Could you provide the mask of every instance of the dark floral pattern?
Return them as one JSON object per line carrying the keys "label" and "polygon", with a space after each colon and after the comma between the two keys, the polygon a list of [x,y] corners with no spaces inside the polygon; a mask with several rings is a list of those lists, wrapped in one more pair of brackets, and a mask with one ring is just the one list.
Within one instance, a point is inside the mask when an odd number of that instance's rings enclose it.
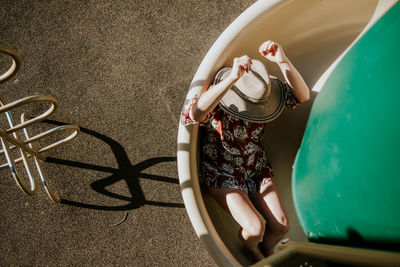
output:
{"label": "dark floral pattern", "polygon": [[[218,106],[200,124],[202,128],[200,143],[201,143],[200,182],[210,187],[239,189],[249,194],[250,197],[260,190],[261,185],[273,177],[273,170],[268,162],[264,151],[262,145],[265,123],[254,123],[242,120],[227,113]],[[181,122],[184,126],[196,123],[190,119],[189,112],[192,106],[197,101],[198,95],[186,103],[181,118]],[[294,109],[298,104],[298,102],[288,89],[287,91],[286,104],[288,108]]]}

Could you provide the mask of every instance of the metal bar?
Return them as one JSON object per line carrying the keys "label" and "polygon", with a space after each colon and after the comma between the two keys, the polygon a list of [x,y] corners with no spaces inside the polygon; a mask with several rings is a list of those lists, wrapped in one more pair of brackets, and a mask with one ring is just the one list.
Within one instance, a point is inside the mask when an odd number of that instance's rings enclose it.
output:
{"label": "metal bar", "polygon": [[[80,130],[78,126],[72,125],[64,125],[51,129],[32,137],[29,136],[27,127],[31,126],[43,120],[49,116],[57,109],[58,105],[57,100],[50,96],[31,96],[16,100],[8,104],[0,94],[0,114],[5,113],[10,126],[7,130],[0,129],[0,141],[3,148],[0,153],[5,155],[7,163],[0,166],[0,169],[8,166],[14,179],[19,187],[28,194],[33,195],[36,191],[36,187],[35,180],[31,171],[31,165],[27,159],[33,156],[37,170],[46,192],[53,201],[57,203],[60,202],[60,198],[51,190],[42,172],[40,160],[45,161],[46,157],[40,153],[48,151],[72,140],[79,134]],[[51,106],[40,115],[30,118],[23,113],[21,115],[21,123],[15,124],[10,110],[39,102],[48,102]],[[21,65],[21,59],[17,52],[8,47],[0,46],[0,53],[4,53],[11,57],[12,61],[12,65],[4,74],[0,75],[0,83],[5,82],[15,75]],[[44,138],[66,130],[72,130],[73,133],[62,139],[44,147],[39,150],[34,148],[33,143]],[[20,162],[23,162],[25,168],[31,184],[30,188],[24,183],[19,174],[15,164]],[[19,149],[21,154],[20,158],[14,160],[9,151]],[[25,137],[25,141],[19,141],[17,131],[23,130]],[[6,141],[14,145],[10,146]]]}
{"label": "metal bar", "polygon": [[13,160],[3,139],[4,138],[0,138],[1,143],[5,152],[4,154],[5,154],[11,173],[18,186],[26,193],[30,195],[33,195],[36,191],[36,186],[33,177],[30,177],[31,186],[30,190],[29,188],[22,180],[15,166],[15,164]]}
{"label": "metal bar", "polygon": [[27,97],[14,101],[11,103],[3,105],[0,109],[0,114],[25,105],[38,102],[49,102],[50,104],[50,108],[40,115],[14,126],[6,130],[7,133],[11,133],[27,127],[38,122],[43,120],[49,116],[56,110],[58,106],[58,102],[53,97],[49,96],[42,96],[38,95],[40,96],[31,96]]}
{"label": "metal bar", "polygon": [[22,64],[22,63],[21,59],[19,55],[16,51],[9,47],[3,46],[0,45],[0,52],[5,54],[12,58],[12,65],[5,73],[0,76],[0,83],[2,83],[12,78],[20,68]]}
{"label": "metal bar", "polygon": [[25,144],[19,140],[8,134],[4,131],[0,129],[0,136],[11,143],[18,147],[23,149],[29,153],[33,155],[43,161],[47,160],[46,159],[46,157],[42,155],[37,151],[36,151]]}
{"label": "metal bar", "polygon": [[299,254],[314,258],[321,259],[338,263],[360,266],[374,266],[378,267],[383,266],[400,266],[400,253],[386,251],[340,246],[333,245],[317,244],[309,242],[284,241],[279,244],[280,249],[294,248],[296,253]]}
{"label": "metal bar", "polygon": [[[52,150],[61,145],[69,142],[73,140],[80,132],[80,130],[78,126],[74,125],[64,125],[52,129],[23,141],[24,144],[28,144],[32,143],[49,136],[53,134],[58,133],[64,131],[70,130],[74,131],[71,134],[64,138],[60,140],[42,148],[38,149],[37,150],[39,154]],[[15,163],[19,163],[24,159],[21,157],[14,160]],[[6,163],[1,165],[0,164],[0,169],[6,168],[9,165]],[[17,146],[13,146],[9,148],[10,151],[14,150],[18,148]],[[4,150],[0,150],[0,154],[4,154]],[[31,158],[31,154],[27,154],[27,158]]]}
{"label": "metal bar", "polygon": [[[42,171],[40,163],[37,157],[34,157],[35,163],[41,180],[46,192],[53,202],[58,203],[60,203],[61,199],[54,193],[53,192],[50,188],[47,181],[44,176]],[[25,127],[23,130],[26,138],[27,140],[31,138],[30,137],[27,129]],[[32,149],[34,149],[33,145],[30,143],[27,145]],[[21,117],[22,123],[24,120],[24,115],[22,115],[22,119]]]}
{"label": "metal bar", "polygon": [[[9,151],[12,149],[8,150],[6,144],[2,138],[2,144],[5,149],[6,158],[7,158],[8,165],[17,184],[23,191],[31,195],[33,195],[36,191],[36,186],[34,178],[31,171],[31,167],[28,160],[27,159],[27,155],[24,149],[20,147],[19,149],[21,154],[21,158],[24,164],[25,169],[27,173],[30,183],[30,190],[28,187],[23,181],[20,176],[18,171],[15,165],[16,163],[10,155]],[[12,115],[10,111],[7,111],[6,114],[7,119],[11,128],[15,125]],[[16,132],[12,133],[13,136],[17,141],[18,137]],[[5,102],[1,101],[0,103],[3,107],[4,103]]]}
{"label": "metal bar", "polygon": [[296,256],[296,252],[295,248],[291,247],[288,247],[260,261],[253,265],[250,266],[253,267],[269,267],[280,266],[292,259]]}

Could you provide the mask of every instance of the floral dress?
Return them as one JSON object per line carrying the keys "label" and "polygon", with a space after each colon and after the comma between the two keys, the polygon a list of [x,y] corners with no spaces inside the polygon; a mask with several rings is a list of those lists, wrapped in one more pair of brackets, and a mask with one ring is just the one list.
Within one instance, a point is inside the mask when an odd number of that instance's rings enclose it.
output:
{"label": "floral dress", "polygon": [[[200,126],[204,126],[200,135],[200,182],[209,187],[238,189],[245,192],[251,197],[260,190],[261,185],[269,181],[273,176],[273,170],[267,160],[262,144],[265,123],[255,123],[242,120],[227,113],[217,105],[215,109],[209,114],[204,121],[200,123]],[[192,106],[197,100],[199,96],[194,96],[185,106],[182,112],[181,122],[184,125],[196,124],[190,119],[189,112]],[[286,106],[293,110],[299,103],[291,93],[288,86],[279,81],[280,85],[284,86],[286,93]]]}

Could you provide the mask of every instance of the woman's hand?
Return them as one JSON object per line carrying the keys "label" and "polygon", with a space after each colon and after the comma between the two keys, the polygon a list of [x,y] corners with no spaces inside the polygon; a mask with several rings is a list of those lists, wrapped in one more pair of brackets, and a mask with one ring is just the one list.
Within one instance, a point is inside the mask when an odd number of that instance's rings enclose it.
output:
{"label": "woman's hand", "polygon": [[277,43],[269,40],[263,43],[259,48],[260,54],[270,61],[276,63],[279,67],[286,81],[289,85],[292,93],[300,103],[308,100],[310,96],[309,89],[307,85],[301,75],[284,53],[282,47]]}
{"label": "woman's hand", "polygon": [[203,121],[207,116],[218,104],[227,91],[242,77],[245,72],[251,71],[251,66],[252,62],[250,58],[246,55],[239,58],[234,58],[231,72],[227,78],[222,80],[217,84],[211,87],[207,90],[203,92],[199,98],[191,107],[189,114],[190,118],[194,121],[199,122]]}
{"label": "woman's hand", "polygon": [[265,42],[259,47],[259,53],[267,59],[272,62],[278,63],[284,63],[288,61],[287,57],[284,53],[282,47],[277,43],[269,40]]}
{"label": "woman's hand", "polygon": [[246,55],[243,56],[239,58],[234,58],[233,64],[230,75],[230,78],[234,80],[237,80],[241,78],[245,72],[247,72],[251,71],[251,66],[252,62],[250,58]]}

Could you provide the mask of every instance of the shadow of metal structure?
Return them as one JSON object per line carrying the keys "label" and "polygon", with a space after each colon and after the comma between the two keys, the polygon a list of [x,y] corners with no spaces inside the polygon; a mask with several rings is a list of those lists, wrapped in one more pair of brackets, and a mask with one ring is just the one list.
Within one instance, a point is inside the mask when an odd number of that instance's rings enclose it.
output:
{"label": "shadow of metal structure", "polygon": [[[146,200],[145,196],[139,182],[139,178],[175,184],[179,184],[178,178],[167,177],[145,173],[143,171],[160,163],[167,162],[175,162],[177,157],[158,157],[147,159],[136,164],[132,164],[123,146],[113,139],[95,131],[80,126],[81,132],[92,136],[106,143],[111,149],[116,159],[118,166],[117,168],[109,167],[50,157],[46,158],[46,162],[90,170],[100,171],[107,173],[111,173],[111,175],[91,183],[91,188],[95,191],[103,195],[120,200],[129,202],[128,204],[116,206],[108,206],[91,204],[65,199],[61,199],[61,203],[72,206],[96,210],[117,211],[126,211],[136,209],[146,205],[151,205],[167,207],[183,208],[185,206],[181,203],[169,203],[156,201]],[[129,197],[115,193],[107,189],[110,185],[117,183],[122,180],[124,180],[131,196]],[[62,123],[54,120],[44,120],[45,123],[56,125],[62,125]]]}

